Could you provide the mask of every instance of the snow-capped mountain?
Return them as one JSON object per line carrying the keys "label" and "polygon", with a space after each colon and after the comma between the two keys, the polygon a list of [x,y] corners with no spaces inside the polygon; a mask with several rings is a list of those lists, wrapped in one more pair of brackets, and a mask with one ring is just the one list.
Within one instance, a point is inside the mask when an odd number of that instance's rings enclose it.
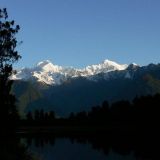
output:
{"label": "snow-capped mountain", "polygon": [[105,60],[101,63],[100,64],[92,65],[86,67],[82,69],[78,69],[71,67],[64,67],[52,64],[49,60],[44,60],[46,61],[39,62],[35,67],[31,68],[23,68],[17,71],[17,74],[12,76],[11,78],[15,80],[33,80],[46,83],[46,84],[53,85],[57,85],[61,84],[67,80],[71,78],[80,77],[85,77],[90,80],[95,80],[93,76],[101,73],[108,73],[112,71],[120,70],[124,70],[129,66],[125,64],[119,64],[115,62],[109,60]]}
{"label": "snow-capped mountain", "polygon": [[[77,69],[69,67],[63,67],[52,64],[50,61],[45,61],[38,63],[35,67],[31,68],[24,68],[18,71],[16,75],[12,76],[13,79],[20,79],[20,81],[14,81],[13,86],[13,92],[16,96],[18,100],[18,104],[19,109],[22,114],[31,111],[43,109],[46,111],[53,110],[59,115],[67,115],[71,112],[78,112],[83,110],[87,110],[91,108],[90,107],[101,104],[105,99],[109,102],[114,102],[120,100],[133,100],[137,96],[150,95],[160,93],[160,64],[150,64],[146,66],[141,67],[133,63],[129,65],[120,65],[114,62],[106,60],[99,64],[88,66],[82,69]],[[35,80],[35,83],[30,83],[30,80]],[[44,82],[42,83],[37,83],[37,81]],[[58,84],[64,84],[62,85],[56,85]]]}

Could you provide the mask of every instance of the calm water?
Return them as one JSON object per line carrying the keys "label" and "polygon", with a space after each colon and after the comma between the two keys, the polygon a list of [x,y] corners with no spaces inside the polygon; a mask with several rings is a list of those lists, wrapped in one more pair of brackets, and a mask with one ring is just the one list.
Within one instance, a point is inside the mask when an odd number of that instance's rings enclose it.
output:
{"label": "calm water", "polygon": [[111,135],[104,134],[102,135],[96,135],[90,134],[86,135],[80,134],[73,135],[69,134],[69,135],[63,134],[65,135],[40,134],[42,135],[36,134],[33,135],[28,134],[24,135],[20,135],[16,136],[15,135],[7,137],[0,137],[0,159],[7,160],[132,160],[141,159],[146,160],[155,159],[159,159],[159,149],[157,148],[158,140],[153,137],[146,137],[143,135],[142,137],[126,136],[128,135],[119,136],[119,134]]}
{"label": "calm water", "polygon": [[68,139],[60,138],[55,140],[55,144],[53,145],[49,144],[45,144],[42,146],[37,147],[35,144],[31,145],[29,148],[30,151],[40,159],[45,160],[106,160],[104,159],[111,160],[133,160],[135,159],[132,154],[128,155],[123,155],[123,156],[114,152],[115,151],[110,150],[108,154],[105,154],[103,151],[94,149],[91,145],[91,144],[86,143],[86,144],[79,143],[77,142],[73,143]]}
{"label": "calm water", "polygon": [[31,139],[23,139],[24,143],[28,144],[28,148],[29,152],[33,153],[34,156],[41,160],[106,160],[134,160],[136,159],[133,154],[135,154],[131,151],[127,152],[122,151],[122,153],[120,150],[116,152],[111,148],[109,148],[109,145],[101,143],[100,141],[99,145],[96,140],[93,143],[85,138],[63,138],[53,138],[47,139],[43,138]]}

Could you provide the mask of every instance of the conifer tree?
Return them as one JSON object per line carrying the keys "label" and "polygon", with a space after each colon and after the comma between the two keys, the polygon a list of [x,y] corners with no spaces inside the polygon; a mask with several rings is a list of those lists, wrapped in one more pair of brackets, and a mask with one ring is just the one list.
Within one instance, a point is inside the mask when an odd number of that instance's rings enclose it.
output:
{"label": "conifer tree", "polygon": [[0,115],[1,123],[2,121],[4,124],[4,119],[6,122],[13,122],[17,117],[18,116],[15,104],[15,97],[10,93],[12,84],[13,82],[14,81],[10,80],[10,76],[13,74],[13,70],[12,65],[20,59],[21,57],[16,49],[18,42],[16,38],[16,34],[17,34],[20,28],[19,25],[15,25],[15,21],[13,20],[8,20],[8,15],[7,10],[5,7],[4,9],[0,9]]}

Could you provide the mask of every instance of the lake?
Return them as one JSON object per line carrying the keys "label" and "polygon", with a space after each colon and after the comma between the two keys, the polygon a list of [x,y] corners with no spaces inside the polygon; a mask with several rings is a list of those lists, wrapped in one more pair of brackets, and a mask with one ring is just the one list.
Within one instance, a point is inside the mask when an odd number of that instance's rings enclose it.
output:
{"label": "lake", "polygon": [[138,160],[144,159],[142,160],[158,159],[159,155],[159,151],[155,149],[158,147],[154,144],[156,141],[150,137],[150,141],[143,135],[144,138],[138,138],[134,135],[130,135],[110,134],[90,134],[92,133],[86,134],[66,134],[68,133],[62,134],[54,134],[48,133],[42,134],[36,133],[34,134],[24,134],[2,137],[0,141],[0,155],[1,159],[8,160],[135,160],[140,159]]}
{"label": "lake", "polygon": [[[21,143],[25,144],[29,153],[31,153],[39,160],[106,160],[126,160],[147,159],[152,159],[149,154],[148,156],[149,151],[145,148],[138,148],[137,146],[135,150],[133,143],[135,141],[133,137],[131,136],[125,135],[116,137],[107,135],[65,135],[61,136],[51,135],[50,134],[46,135],[36,135],[32,135],[25,137],[21,138]],[[141,146],[140,143],[139,141],[139,146]]]}
{"label": "lake", "polygon": [[102,149],[98,149],[88,142],[75,140],[75,141],[71,139],[67,138],[56,138],[55,140],[51,140],[49,143],[48,141],[44,142],[40,141],[38,142],[34,140],[33,141],[28,148],[30,152],[32,152],[38,159],[43,160],[106,160],[104,159],[111,160],[132,160],[136,159],[133,155],[133,153],[132,152],[128,154],[124,155],[119,154],[114,151],[111,149],[110,149],[105,153]]}

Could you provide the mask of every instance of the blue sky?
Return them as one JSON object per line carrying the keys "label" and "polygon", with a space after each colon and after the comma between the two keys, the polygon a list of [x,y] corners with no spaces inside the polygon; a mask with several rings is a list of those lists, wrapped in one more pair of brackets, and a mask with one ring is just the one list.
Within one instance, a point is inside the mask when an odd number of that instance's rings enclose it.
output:
{"label": "blue sky", "polygon": [[83,67],[87,65],[101,62],[105,59],[109,59],[121,63],[129,63],[134,62],[143,65],[147,64],[151,62],[156,63],[160,62],[160,0],[0,0],[0,6],[7,8],[10,19],[13,19],[22,27],[18,35],[18,39],[23,41],[23,44],[17,48],[21,52],[22,58],[16,65],[16,67],[31,66],[42,60],[48,59],[52,61],[53,63],[65,66]]}

